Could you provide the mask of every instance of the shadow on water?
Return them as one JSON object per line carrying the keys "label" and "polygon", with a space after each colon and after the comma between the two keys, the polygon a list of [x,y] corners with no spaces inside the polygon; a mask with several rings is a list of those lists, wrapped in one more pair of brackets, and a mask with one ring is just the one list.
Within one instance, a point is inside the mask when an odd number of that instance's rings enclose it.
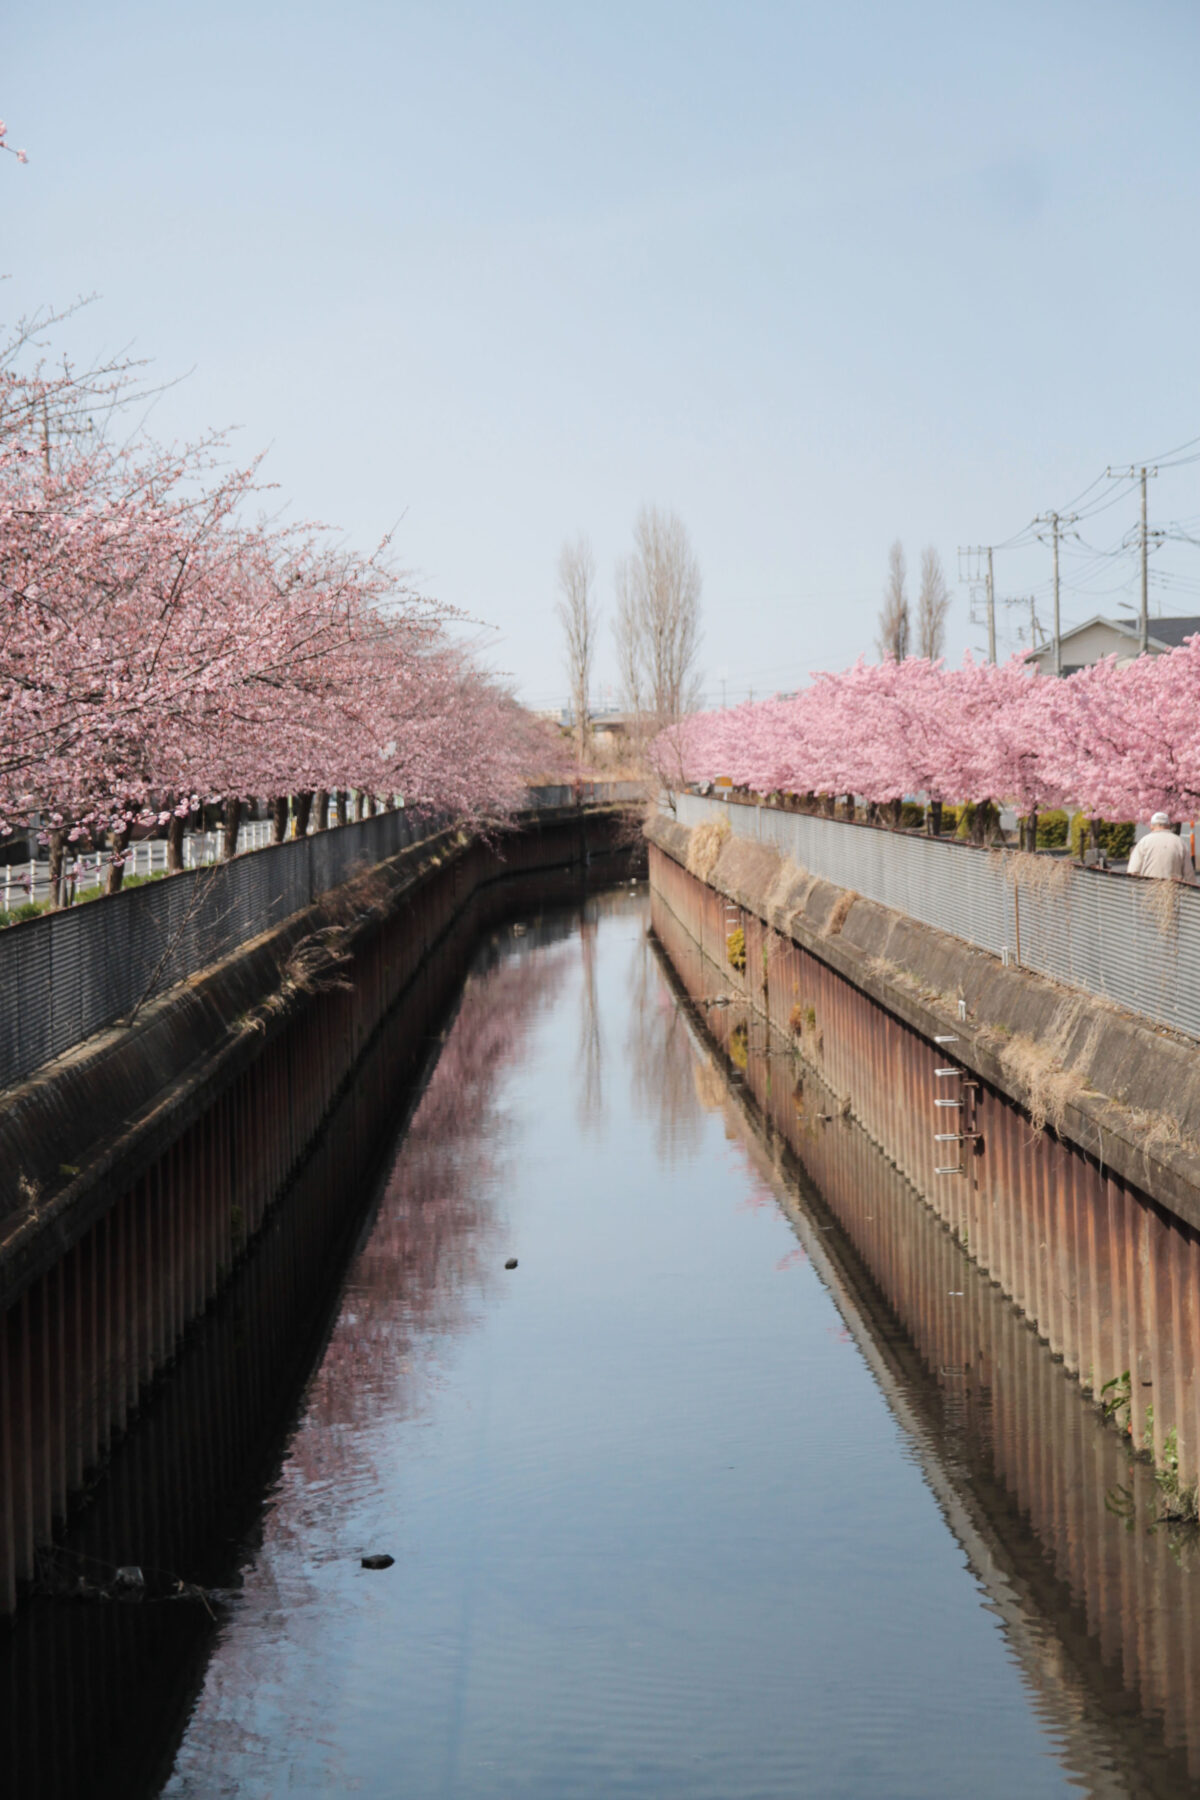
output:
{"label": "shadow on water", "polygon": [[[678,1072],[661,1085],[663,1133],[687,1133],[687,1113],[714,1112],[790,1218],[802,1257],[811,1261],[912,1446],[927,1482],[1000,1621],[1038,1712],[1061,1743],[1064,1765],[1086,1793],[1165,1797],[1200,1792],[1200,1549],[1195,1526],[1168,1523],[1152,1469],[1092,1404],[1000,1290],[974,1263],[890,1160],[840,1108],[813,1065],[746,1003],[726,1004],[726,978],[664,909],[650,944],[680,1006],[675,1018],[660,1017],[646,1060],[659,1068],[673,1060]],[[687,1049],[678,1044],[678,1019],[689,1021]]]}
{"label": "shadow on water", "polygon": [[[539,879],[527,876],[488,900],[495,922],[481,937],[478,909],[451,927],[369,1049],[317,1142],[218,1298],[188,1334],[178,1357],[147,1396],[140,1416],[109,1456],[54,1547],[40,1554],[38,1588],[0,1635],[0,1763],[4,1792],[14,1796],[130,1800],[158,1793],[169,1774],[206,1666],[262,1537],[263,1509],[280,1484],[300,1412],[317,1407],[332,1428],[321,1437],[330,1482],[344,1477],[338,1454],[386,1392],[389,1406],[403,1405],[405,1349],[388,1314],[398,1288],[422,1329],[452,1331],[465,1270],[483,1255],[492,1228],[461,1176],[492,1154],[491,1095],[557,974],[552,951],[573,933],[577,906],[559,889],[539,913]],[[395,1230],[372,1231],[382,1205],[387,1214],[388,1158],[408,1125],[407,1181],[419,1205],[405,1209]],[[335,1332],[346,1269],[369,1237],[368,1277],[350,1334]],[[145,1585],[118,1599],[113,1576],[127,1565],[140,1569]],[[488,980],[512,931],[519,935],[522,954]]]}

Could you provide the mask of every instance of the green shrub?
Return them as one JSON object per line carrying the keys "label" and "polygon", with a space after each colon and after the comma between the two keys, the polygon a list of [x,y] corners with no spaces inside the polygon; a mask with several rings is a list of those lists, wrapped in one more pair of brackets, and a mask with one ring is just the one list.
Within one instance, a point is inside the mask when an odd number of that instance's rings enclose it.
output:
{"label": "green shrub", "polygon": [[0,929],[41,915],[47,908],[48,903],[25,902],[9,911],[0,909]]}
{"label": "green shrub", "polygon": [[903,828],[918,829],[924,826],[925,820],[925,808],[917,803],[903,802],[901,808],[901,824]]}
{"label": "green shrub", "polygon": [[1037,849],[1061,849],[1067,845],[1069,824],[1068,815],[1064,809],[1054,809],[1038,815],[1036,835]]}
{"label": "green shrub", "polygon": [[[975,821],[977,810],[976,804],[969,802],[957,809],[958,819],[955,835],[958,840],[970,839]],[[984,831],[984,842],[989,841],[999,826],[999,811],[992,801],[982,803],[985,810]]]}
{"label": "green shrub", "polygon": [[[1133,847],[1136,827],[1132,821],[1118,822],[1101,821],[1099,831],[1100,847],[1109,860],[1122,861],[1127,859]],[[1070,822],[1070,852],[1077,860],[1081,860],[1088,843],[1088,817],[1083,811],[1075,812]]]}

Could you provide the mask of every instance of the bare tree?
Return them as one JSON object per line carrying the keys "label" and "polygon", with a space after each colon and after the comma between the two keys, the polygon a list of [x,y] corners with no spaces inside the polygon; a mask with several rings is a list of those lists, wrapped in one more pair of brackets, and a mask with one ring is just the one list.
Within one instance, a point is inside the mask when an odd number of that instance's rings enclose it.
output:
{"label": "bare tree", "polygon": [[902,543],[896,539],[889,552],[889,572],[879,616],[877,647],[882,660],[902,661],[908,654],[910,646],[910,618],[906,587],[907,568]]}
{"label": "bare tree", "polygon": [[640,729],[664,727],[694,708],[699,698],[698,657],[701,633],[700,620],[701,574],[685,527],[676,514],[644,505],[635,522],[633,552],[619,562],[616,573],[617,607],[615,630],[618,665],[626,702]]}
{"label": "bare tree", "polygon": [[939,554],[934,547],[928,546],[922,551],[920,585],[917,606],[916,641],[917,655],[934,662],[943,655],[945,642],[945,621],[950,601],[950,596]]}
{"label": "bare tree", "polygon": [[581,532],[575,539],[564,543],[559,556],[557,577],[560,596],[556,609],[564,634],[567,668],[580,764],[585,760],[589,731],[589,706],[591,678],[598,634],[599,608],[595,593],[595,560],[589,540]]}

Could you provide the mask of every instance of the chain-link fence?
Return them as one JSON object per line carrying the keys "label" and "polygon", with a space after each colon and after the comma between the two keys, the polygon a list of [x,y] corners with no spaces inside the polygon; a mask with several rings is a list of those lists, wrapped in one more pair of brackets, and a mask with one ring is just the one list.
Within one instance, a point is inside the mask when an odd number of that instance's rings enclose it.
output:
{"label": "chain-link fence", "polygon": [[[444,828],[446,819],[416,820],[401,810],[239,855],[234,861],[202,867],[0,929],[0,1088],[8,1087],[95,1032],[128,1016],[138,1005],[286,919],[363,867],[374,865]],[[528,790],[530,810],[576,803],[576,789],[548,787]],[[587,784],[581,803],[619,802],[635,796],[624,791],[631,783]]]}
{"label": "chain-link fence", "polygon": [[1001,957],[1112,1002],[1151,1020],[1200,1039],[1200,889],[1078,867],[1064,858],[1028,857],[815,816],[679,793],[675,798],[676,816],[688,827],[722,816],[738,836],[769,843],[811,873]]}

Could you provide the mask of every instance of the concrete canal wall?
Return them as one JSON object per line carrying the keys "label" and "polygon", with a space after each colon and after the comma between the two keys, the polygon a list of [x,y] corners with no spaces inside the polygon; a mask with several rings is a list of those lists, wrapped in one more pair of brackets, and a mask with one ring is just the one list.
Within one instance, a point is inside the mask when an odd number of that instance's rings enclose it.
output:
{"label": "concrete canal wall", "polygon": [[0,1612],[13,1612],[21,1585],[33,1578],[38,1554],[138,1410],[147,1392],[302,1168],[386,1022],[396,1054],[356,1101],[352,1180],[397,1126],[396,1087],[422,1054],[433,1013],[447,1003],[462,960],[437,956],[453,932],[465,941],[510,909],[577,892],[589,869],[600,880],[629,866],[623,813],[603,808],[547,810],[484,842],[450,829],[377,865],[147,1005],[130,1023],[99,1033],[3,1096],[0,1114]]}
{"label": "concrete canal wall", "polygon": [[1078,994],[797,869],[772,848],[658,817],[648,829],[654,919],[664,940],[678,927],[702,954],[705,989],[694,996],[727,1036],[757,1014],[777,1028],[836,1096],[836,1107],[862,1125],[1091,1396],[1106,1405],[1135,1450],[1150,1454],[1171,1487],[1194,1488],[1200,1469],[1200,1063],[1193,1045],[1087,995]]}

